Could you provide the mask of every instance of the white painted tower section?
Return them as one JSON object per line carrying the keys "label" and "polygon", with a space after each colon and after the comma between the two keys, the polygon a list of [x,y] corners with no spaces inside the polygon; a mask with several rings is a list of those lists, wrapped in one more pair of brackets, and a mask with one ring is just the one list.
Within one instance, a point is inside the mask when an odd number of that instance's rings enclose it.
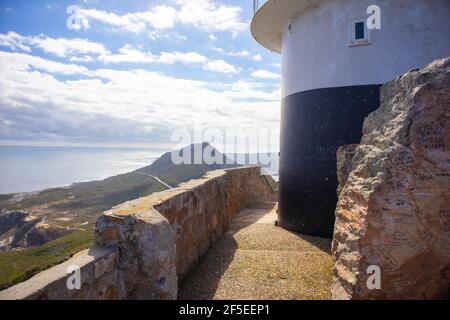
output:
{"label": "white painted tower section", "polygon": [[[338,0],[323,4],[287,22],[282,35],[282,63],[283,97],[294,93],[312,89],[371,84],[383,84],[414,68],[420,68],[437,58],[441,58],[450,54],[450,0],[388,0],[384,1],[364,0]],[[364,21],[368,16],[366,10],[370,4],[377,4],[381,9],[381,30],[365,30],[369,40],[366,45],[351,46],[352,31],[355,21]]]}
{"label": "white painted tower section", "polygon": [[[252,22],[252,33],[261,44],[270,50],[282,53],[282,98],[294,93],[312,89],[373,84],[383,84],[412,69],[422,67],[435,59],[450,55],[450,0],[269,0],[257,13]],[[365,30],[369,37],[369,44],[360,46],[349,46],[354,21],[362,21],[370,15],[366,12],[369,5],[378,5],[381,10],[381,30]]]}
{"label": "white painted tower section", "polygon": [[[279,182],[279,208],[278,217],[280,226],[293,231],[313,235],[330,237],[333,232],[337,195],[336,150],[341,146],[360,142],[364,119],[380,105],[380,86],[412,69],[421,68],[436,59],[450,56],[450,0],[268,0],[256,13],[252,20],[251,29],[254,38],[267,49],[282,54],[282,89]],[[374,13],[367,10],[373,6],[380,11],[381,29],[368,30],[367,18]]]}

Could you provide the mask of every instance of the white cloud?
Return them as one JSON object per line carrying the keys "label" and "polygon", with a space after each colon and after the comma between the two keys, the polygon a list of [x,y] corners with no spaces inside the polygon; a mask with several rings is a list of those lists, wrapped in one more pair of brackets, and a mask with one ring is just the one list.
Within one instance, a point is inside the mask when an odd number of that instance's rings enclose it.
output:
{"label": "white cloud", "polygon": [[171,40],[172,42],[176,42],[185,41],[189,39],[184,35],[182,35],[176,32],[165,32],[163,33],[156,30],[153,30],[148,32],[148,38],[153,41],[155,41],[160,39]]}
{"label": "white cloud", "polygon": [[241,50],[243,51],[235,52],[229,52],[228,54],[229,56],[242,57],[246,57],[250,56],[250,52],[246,50]]}
{"label": "white cloud", "polygon": [[258,99],[262,100],[275,101],[279,99],[281,95],[281,91],[278,86],[274,91],[268,92],[261,89],[266,85],[264,83],[256,82],[249,82],[240,80],[234,83],[233,83],[230,90],[225,91],[226,95],[232,98],[249,99]]}
{"label": "white cloud", "polygon": [[0,51],[0,67],[1,73],[5,75],[12,71],[20,70],[21,71],[27,71],[32,69],[36,69],[54,74],[71,75],[79,75],[92,76],[92,73],[87,68],[73,64],[67,64],[61,63],[22,53],[12,53]]}
{"label": "white cloud", "polygon": [[113,27],[117,29],[136,33],[144,31],[149,27],[156,29],[166,29],[174,27],[176,19],[176,11],[174,8],[162,5],[163,6],[156,6],[147,11],[132,13],[128,13],[124,15],[118,15],[114,13],[95,9],[82,9],[79,11],[79,15],[91,21],[96,21]]}
{"label": "white cloud", "polygon": [[134,17],[137,21],[141,20],[146,22],[151,25],[155,29],[162,29],[173,28],[175,24],[176,12],[174,8],[162,5],[161,6],[157,6],[151,9],[150,12],[140,13],[136,13]]}
{"label": "white cloud", "polygon": [[89,21],[97,22],[119,30],[137,33],[152,29],[161,30],[174,28],[179,23],[195,27],[208,32],[225,31],[230,32],[234,35],[246,29],[248,24],[240,19],[240,15],[242,10],[240,6],[219,5],[210,0],[176,0],[177,7],[173,7],[164,5],[155,6],[148,10],[120,15],[108,11],[93,9],[81,9],[79,12],[80,16]]}
{"label": "white cloud", "polygon": [[42,35],[37,37],[28,37],[26,42],[39,48],[45,52],[53,54],[59,57],[67,57],[72,55],[85,54],[95,54],[95,55],[108,53],[108,51],[102,44],[84,39],[80,39],[76,38],[72,39],[60,38],[53,38]]}
{"label": "white cloud", "polygon": [[254,55],[252,59],[255,61],[262,61],[262,56],[259,54],[255,54],[257,55]]}
{"label": "white cloud", "polygon": [[0,46],[7,47],[13,50],[20,50],[28,52],[32,51],[30,47],[24,44],[25,41],[25,37],[21,36],[21,35],[11,31],[6,34],[0,34]]}
{"label": "white cloud", "polygon": [[235,6],[217,5],[210,0],[177,0],[178,4],[181,6],[178,12],[178,18],[182,23],[190,25],[209,31],[228,31],[236,34],[246,29],[248,24],[241,20],[240,15],[242,10],[241,7]]}
{"label": "white cloud", "polygon": [[[0,139],[7,140],[27,139],[38,140],[104,141],[118,143],[124,141],[150,143],[167,142],[173,129],[190,128],[195,124],[224,129],[243,128],[272,128],[277,131],[279,118],[278,111],[278,99],[274,92],[264,92],[264,84],[245,82],[241,82],[216,88],[209,82],[182,79],[140,69],[128,70],[118,70],[106,69],[91,70],[75,65],[67,65],[22,53],[14,53],[0,52],[0,71],[2,75],[0,79],[0,117],[2,121],[0,128]],[[59,80],[52,74],[80,74],[79,79],[67,80]],[[223,67],[220,62],[215,61],[209,65]]]}
{"label": "white cloud", "polygon": [[238,68],[223,60],[212,60],[205,56],[196,52],[188,52],[184,53],[175,51],[173,52],[161,52],[160,54],[156,55],[149,52],[145,52],[135,49],[131,45],[127,45],[119,49],[119,53],[115,54],[107,54],[99,56],[99,60],[105,63],[144,63],[165,64],[170,65],[176,63],[182,63],[186,65],[202,65],[204,70],[223,73],[234,74],[239,72]]}
{"label": "white cloud", "polygon": [[279,79],[281,78],[279,74],[265,70],[261,69],[254,71],[251,74],[252,78],[253,77],[264,79]]}
{"label": "white cloud", "polygon": [[23,36],[14,32],[9,32],[5,34],[0,34],[0,46],[4,46],[16,50],[20,50],[30,52],[32,47],[38,48],[47,53],[53,54],[59,57],[67,57],[79,55],[93,54],[96,55],[109,53],[103,44],[102,44],[84,39],[72,38],[74,39],[60,38],[52,38],[45,35],[33,36]]}
{"label": "white cloud", "polygon": [[[5,34],[0,34],[0,46],[5,46],[12,49],[30,52],[31,50],[30,46],[39,48],[45,52],[63,58],[67,58],[71,62],[81,62],[83,63],[92,62],[97,59],[104,63],[154,63],[167,64],[182,63],[187,65],[204,64],[209,62],[208,58],[196,52],[162,52],[157,55],[135,49],[130,45],[126,45],[119,49],[117,53],[111,53],[103,44],[83,39],[52,38],[44,35],[30,37],[26,37],[13,32]],[[227,63],[223,62],[224,70],[231,70],[231,73],[235,73],[235,68]],[[208,70],[214,71],[217,62],[212,61],[210,66],[204,67]]]}
{"label": "white cloud", "polygon": [[126,45],[119,49],[119,53],[113,54],[104,54],[99,56],[99,60],[105,63],[120,63],[124,62],[133,63],[153,63],[156,61],[156,57],[150,53],[143,52],[139,50],[135,49],[130,45]]}
{"label": "white cloud", "polygon": [[92,62],[95,60],[90,56],[86,55],[84,56],[77,57],[75,56],[70,58],[69,61],[72,62],[81,62],[83,63]]}
{"label": "white cloud", "polygon": [[230,74],[235,74],[239,72],[239,70],[234,66],[230,64],[223,60],[211,60],[204,64],[203,68],[208,71],[218,72]]}
{"label": "white cloud", "polygon": [[223,49],[218,47],[213,47],[212,50],[225,54],[229,56],[236,57],[248,58],[254,61],[258,61],[256,62],[262,61],[262,56],[259,54],[253,54],[247,50],[235,51],[231,51],[227,52]]}
{"label": "white cloud", "polygon": [[99,60],[105,63],[120,63],[124,62],[131,63],[150,63],[173,64],[179,62],[187,65],[203,63],[207,61],[207,58],[204,56],[195,52],[189,52],[185,53],[177,52],[163,52],[158,55],[155,55],[149,52],[145,52],[138,50],[134,48],[130,45],[126,45],[119,49],[119,53],[115,54],[108,54],[99,56]]}
{"label": "white cloud", "polygon": [[176,62],[180,62],[186,64],[192,64],[205,63],[208,59],[204,56],[198,53],[194,52],[183,53],[179,52],[162,52],[159,56],[157,61],[166,64],[172,64]]}
{"label": "white cloud", "polygon": [[[30,46],[36,47],[47,53],[52,54],[61,58],[67,58],[70,62],[85,63],[91,62],[97,60],[107,64],[112,63],[116,64],[123,63],[141,63],[164,64],[168,65],[176,63],[182,63],[186,65],[202,65],[204,70],[225,73],[234,74],[238,73],[238,68],[223,60],[212,60],[203,55],[196,52],[162,52],[156,55],[150,52],[146,52],[136,49],[128,44],[119,49],[117,53],[111,53],[103,44],[83,39],[52,38],[44,35],[26,37],[13,32],[5,34],[0,34],[0,46],[5,46],[15,50],[20,50],[30,52],[31,50]],[[238,55],[247,55],[251,54],[243,51],[236,54]]]}
{"label": "white cloud", "polygon": [[217,47],[212,47],[212,50],[217,51],[215,52],[225,53],[224,49]]}

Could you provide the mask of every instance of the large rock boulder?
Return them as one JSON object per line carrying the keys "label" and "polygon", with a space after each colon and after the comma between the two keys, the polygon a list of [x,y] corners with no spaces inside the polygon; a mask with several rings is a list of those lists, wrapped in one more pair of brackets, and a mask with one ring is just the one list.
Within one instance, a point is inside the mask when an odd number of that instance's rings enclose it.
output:
{"label": "large rock boulder", "polygon": [[[450,58],[435,61],[421,70],[414,70],[381,87],[381,107],[367,118],[364,124],[363,137],[360,145],[345,146],[338,151],[338,169],[340,184],[332,251],[334,259],[334,282],[331,295],[335,299],[426,299],[450,297]],[[380,267],[380,289],[372,287],[376,282],[377,270],[370,266]]]}

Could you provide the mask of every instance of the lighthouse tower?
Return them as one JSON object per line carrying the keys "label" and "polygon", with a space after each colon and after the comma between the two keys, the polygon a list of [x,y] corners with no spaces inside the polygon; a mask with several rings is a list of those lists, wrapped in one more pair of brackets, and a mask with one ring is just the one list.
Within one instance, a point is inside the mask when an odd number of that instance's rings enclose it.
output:
{"label": "lighthouse tower", "polygon": [[[412,69],[419,68],[438,58],[450,56],[450,0],[268,0],[256,11],[251,24],[251,30],[256,41],[266,48],[282,55],[282,83],[279,208],[279,222],[282,227],[297,232],[328,237],[332,235],[337,196],[336,152],[339,146],[360,142],[364,118],[379,106],[379,86]],[[374,14],[378,14],[381,29],[376,29],[366,20]]]}

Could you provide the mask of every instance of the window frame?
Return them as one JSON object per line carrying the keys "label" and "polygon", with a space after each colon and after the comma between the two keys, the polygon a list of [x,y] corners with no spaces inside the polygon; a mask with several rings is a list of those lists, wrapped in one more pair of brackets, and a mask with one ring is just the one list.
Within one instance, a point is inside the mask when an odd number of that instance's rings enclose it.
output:
{"label": "window frame", "polygon": [[[368,17],[357,17],[359,18],[354,18],[350,20],[348,34],[348,47],[362,46],[369,45],[372,43],[370,29],[367,28],[367,24],[366,22]],[[362,39],[356,39],[356,27],[357,23],[361,23],[362,22],[364,26],[364,38]]]}

